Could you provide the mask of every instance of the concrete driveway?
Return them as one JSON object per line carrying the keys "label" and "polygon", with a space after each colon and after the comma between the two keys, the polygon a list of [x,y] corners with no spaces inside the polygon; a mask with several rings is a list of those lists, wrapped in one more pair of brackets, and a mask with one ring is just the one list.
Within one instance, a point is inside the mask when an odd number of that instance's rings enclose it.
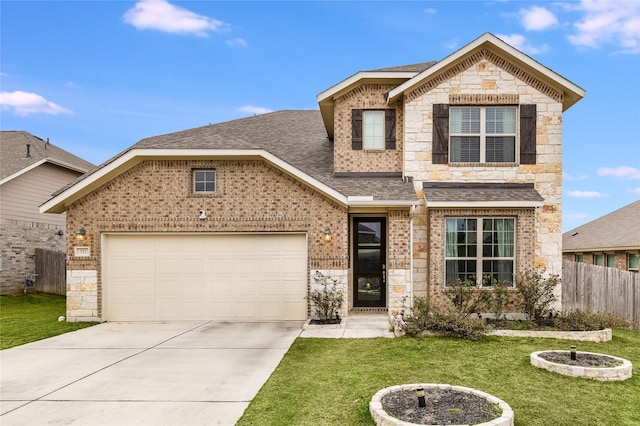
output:
{"label": "concrete driveway", "polygon": [[3,426],[59,424],[80,425],[232,425],[239,419],[249,403],[276,367],[296,337],[300,335],[302,323],[224,323],[205,322],[201,323],[106,323],[18,347],[0,351],[0,422]]}

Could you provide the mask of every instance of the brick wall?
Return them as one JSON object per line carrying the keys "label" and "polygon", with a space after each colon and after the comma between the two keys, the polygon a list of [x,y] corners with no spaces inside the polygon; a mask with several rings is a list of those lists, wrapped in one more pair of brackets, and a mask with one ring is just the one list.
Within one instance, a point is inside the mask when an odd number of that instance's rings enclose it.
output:
{"label": "brick wall", "polygon": [[353,109],[386,109],[391,107],[387,105],[385,94],[396,86],[392,85],[369,84],[363,84],[336,99],[334,114],[335,118],[334,151],[334,172],[402,172],[402,164],[403,137],[402,133],[403,125],[402,105],[390,106],[396,109],[396,150],[352,150],[352,138],[351,115]]}
{"label": "brick wall", "polygon": [[582,262],[588,264],[595,264],[594,254],[603,254],[603,266],[606,266],[606,255],[614,254],[615,269],[629,270],[628,253],[640,254],[640,248],[637,250],[614,251],[596,252],[563,253],[563,260],[576,261],[576,255],[578,254],[582,255]]}
{"label": "brick wall", "polygon": [[0,219],[0,234],[2,238],[2,243],[0,249],[0,257],[2,261],[2,269],[0,273],[0,294],[15,294],[24,291],[25,287],[24,280],[26,276],[35,273],[35,249],[40,248],[59,251],[65,251],[66,238],[57,234],[60,229],[66,234],[65,227],[47,224],[6,219]]}
{"label": "brick wall", "polygon": [[[68,306],[72,305],[78,317],[101,317],[101,233],[113,232],[307,232],[309,270],[348,270],[348,222],[347,209],[261,160],[155,160],[140,163],[70,206],[67,211],[68,227],[73,230],[83,227],[88,231],[83,244],[91,248],[91,258],[74,258],[75,236],[72,231],[67,241],[68,274],[85,277],[76,271],[95,271],[95,286],[76,286]],[[210,195],[195,195],[192,191],[192,169],[214,168],[216,172],[217,193]],[[323,240],[324,227],[329,227],[334,235],[330,243]],[[207,220],[198,219],[200,209],[207,210]]]}

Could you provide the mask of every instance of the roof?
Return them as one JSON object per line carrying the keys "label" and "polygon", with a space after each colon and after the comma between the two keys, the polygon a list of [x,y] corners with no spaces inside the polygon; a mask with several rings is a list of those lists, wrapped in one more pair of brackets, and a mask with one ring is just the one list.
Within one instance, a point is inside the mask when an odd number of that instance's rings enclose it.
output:
{"label": "roof", "polygon": [[150,158],[258,158],[269,162],[276,167],[316,188],[345,205],[409,205],[418,204],[413,182],[403,181],[400,175],[360,174],[333,175],[333,143],[327,139],[320,112],[316,110],[293,111],[289,110],[259,115],[143,139],[101,165],[93,172],[80,178],[54,195],[40,210],[50,212],[62,212],[66,204],[72,202],[113,177],[143,160]]}
{"label": "roof", "polygon": [[534,184],[524,183],[477,183],[455,182],[425,182],[422,186],[427,207],[535,207],[541,205],[544,199],[534,188]]}
{"label": "roof", "polygon": [[563,100],[563,112],[585,96],[585,90],[506,43],[490,33],[486,33],[470,43],[441,60],[360,72],[355,74],[317,95],[317,99],[329,137],[333,139],[334,129],[334,100],[348,91],[363,83],[397,84],[387,95],[387,103],[391,105],[401,99],[404,95],[429,81],[482,49],[490,50],[561,93]]}
{"label": "roof", "polygon": [[27,171],[45,162],[54,164],[80,173],[84,173],[95,168],[95,165],[25,131],[0,131],[0,184],[7,182]]}
{"label": "roof", "polygon": [[628,249],[640,250],[640,199],[630,204],[567,232],[563,233],[563,252],[582,252],[603,251],[615,249],[621,250]]}

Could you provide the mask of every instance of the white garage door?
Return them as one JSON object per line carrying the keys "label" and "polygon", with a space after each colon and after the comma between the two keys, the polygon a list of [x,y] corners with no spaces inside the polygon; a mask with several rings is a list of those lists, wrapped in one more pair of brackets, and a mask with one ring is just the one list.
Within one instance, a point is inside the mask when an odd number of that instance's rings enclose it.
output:
{"label": "white garage door", "polygon": [[305,320],[306,316],[307,259],[306,236],[298,234],[276,234],[256,235],[252,234],[206,235],[183,234],[141,235],[106,235],[103,262],[103,307],[104,319],[111,321],[217,320],[232,321]]}

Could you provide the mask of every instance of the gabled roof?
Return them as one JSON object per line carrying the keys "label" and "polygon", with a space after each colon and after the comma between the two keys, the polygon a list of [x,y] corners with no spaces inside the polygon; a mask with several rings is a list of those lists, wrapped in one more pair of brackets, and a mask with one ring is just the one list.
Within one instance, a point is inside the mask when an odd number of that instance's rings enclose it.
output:
{"label": "gabled roof", "polygon": [[632,249],[640,250],[640,200],[639,200],[567,232],[563,233],[563,252],[591,252]]}
{"label": "gabled roof", "polygon": [[144,139],[101,165],[93,172],[80,178],[54,195],[52,199],[41,205],[41,212],[58,213],[64,211],[67,206],[124,171],[147,159],[183,158],[261,159],[297,179],[313,187],[341,204],[351,206],[410,206],[418,203],[412,182],[404,182],[400,176],[355,174],[336,176],[333,172],[333,144],[328,140],[319,111],[279,111]]}
{"label": "gabled roof", "polygon": [[95,168],[95,165],[72,154],[25,131],[0,131],[0,184],[3,184],[44,163],[50,163],[80,173],[84,173]]}
{"label": "gabled roof", "polygon": [[399,100],[407,93],[415,89],[481,50],[486,49],[505,59],[563,95],[563,112],[584,97],[586,91],[490,33],[486,33],[478,38],[440,61],[435,61],[418,64],[364,71],[355,74],[319,94],[317,98],[329,138],[333,138],[334,127],[333,108],[333,103],[335,99],[358,85],[365,83],[396,84],[398,85],[387,94],[387,103],[391,104]]}

